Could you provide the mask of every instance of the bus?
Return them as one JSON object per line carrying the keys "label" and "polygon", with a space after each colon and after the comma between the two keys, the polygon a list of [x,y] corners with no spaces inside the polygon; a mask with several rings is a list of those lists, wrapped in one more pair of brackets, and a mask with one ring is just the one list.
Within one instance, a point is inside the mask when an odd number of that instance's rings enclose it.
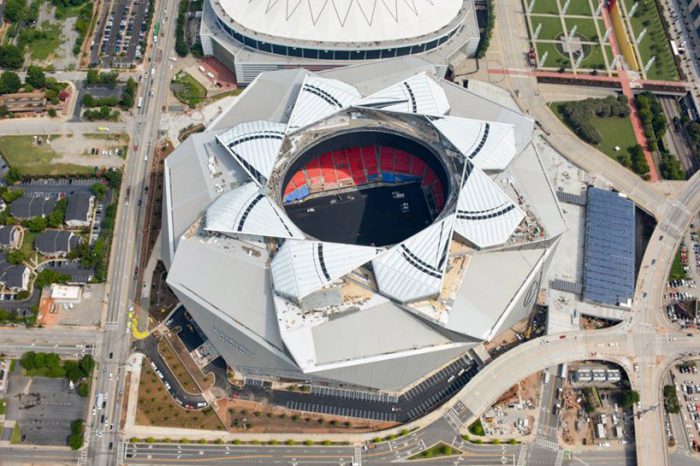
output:
{"label": "bus", "polygon": [[137,108],[141,109],[143,102],[143,97],[139,97],[137,105]]}
{"label": "bus", "polygon": [[160,26],[160,22],[156,22],[156,23],[154,27],[154,38],[156,38],[159,34]]}

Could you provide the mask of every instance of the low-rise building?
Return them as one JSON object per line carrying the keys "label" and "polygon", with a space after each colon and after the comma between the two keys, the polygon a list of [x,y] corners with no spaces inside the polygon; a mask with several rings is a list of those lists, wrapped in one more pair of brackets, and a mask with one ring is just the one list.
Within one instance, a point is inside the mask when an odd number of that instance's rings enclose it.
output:
{"label": "low-rise building", "polygon": [[10,212],[12,216],[18,219],[27,219],[35,217],[46,217],[53,211],[58,200],[54,197],[44,197],[30,196],[25,194],[21,197],[10,204]]}
{"label": "low-rise building", "polygon": [[620,370],[616,369],[610,369],[606,371],[607,375],[607,381],[610,382],[619,382],[621,379],[621,374]]}
{"label": "low-rise building", "polygon": [[30,271],[26,266],[10,264],[3,253],[0,253],[0,284],[6,289],[12,291],[17,291],[28,290],[29,285]]}
{"label": "low-rise building", "polygon": [[592,377],[594,382],[604,382],[607,380],[606,371],[602,369],[596,369],[592,370]]}
{"label": "low-rise building", "polygon": [[79,192],[72,195],[68,198],[68,203],[65,215],[65,224],[69,227],[79,228],[89,226],[94,200],[94,196],[86,192]]}
{"label": "low-rise building", "polygon": [[77,286],[53,284],[51,286],[51,292],[50,296],[53,301],[60,304],[67,303],[79,303],[81,299],[82,295],[82,286]]}
{"label": "low-rise building", "polygon": [[6,225],[4,226],[0,226],[0,247],[12,249],[16,249],[21,246],[21,242],[22,232],[20,227],[16,225]]}
{"label": "low-rise building", "polygon": [[20,113],[24,114],[33,113],[41,113],[45,111],[47,106],[47,100],[43,91],[34,91],[32,92],[13,93],[0,95],[0,106],[6,107],[9,112],[16,114]]}
{"label": "low-rise building", "polygon": [[81,243],[81,238],[69,231],[61,230],[47,230],[36,235],[34,247],[37,251],[43,255],[49,257],[65,257]]}
{"label": "low-rise building", "polygon": [[574,376],[573,377],[574,381],[579,383],[590,382],[593,380],[592,377],[591,370],[587,369],[579,369],[574,372]]}

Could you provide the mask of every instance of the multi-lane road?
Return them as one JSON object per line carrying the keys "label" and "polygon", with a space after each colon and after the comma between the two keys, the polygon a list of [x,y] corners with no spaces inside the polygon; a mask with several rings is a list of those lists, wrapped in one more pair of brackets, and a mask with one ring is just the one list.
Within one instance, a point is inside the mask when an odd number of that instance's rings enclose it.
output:
{"label": "multi-lane road", "polygon": [[[140,232],[144,213],[138,200],[143,194],[148,177],[148,167],[158,135],[161,107],[167,92],[168,68],[165,61],[158,61],[157,56],[168,56],[174,36],[174,21],[169,21],[165,26],[163,38],[157,45],[149,50],[150,68],[146,69],[139,90],[139,97],[143,98],[142,105],[128,130],[132,137],[133,148],[124,174],[111,254],[108,286],[105,298],[106,304],[102,319],[104,335],[98,360],[100,368],[95,385],[95,393],[110,393],[104,412],[106,420],[104,424],[98,422],[98,416],[94,416],[89,423],[89,446],[85,460],[91,465],[113,465],[122,460],[118,456],[118,427],[113,433],[104,427],[108,424],[121,425],[124,385],[124,366],[129,356],[130,334],[127,330],[128,313],[134,294],[134,275],[140,249]],[[174,0],[164,0],[156,6],[155,18],[163,16],[165,10],[176,11]],[[161,48],[165,53],[157,53]]]}

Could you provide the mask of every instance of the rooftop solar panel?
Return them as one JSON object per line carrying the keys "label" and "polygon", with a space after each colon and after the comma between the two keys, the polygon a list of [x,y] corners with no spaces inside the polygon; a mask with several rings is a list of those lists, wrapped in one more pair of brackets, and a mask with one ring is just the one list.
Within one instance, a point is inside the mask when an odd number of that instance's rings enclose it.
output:
{"label": "rooftop solar panel", "polygon": [[583,281],[583,295],[584,299],[607,305],[616,306],[625,303],[633,297],[635,280],[635,211],[634,203],[615,192],[591,188],[588,191],[588,199],[586,215],[584,268]]}

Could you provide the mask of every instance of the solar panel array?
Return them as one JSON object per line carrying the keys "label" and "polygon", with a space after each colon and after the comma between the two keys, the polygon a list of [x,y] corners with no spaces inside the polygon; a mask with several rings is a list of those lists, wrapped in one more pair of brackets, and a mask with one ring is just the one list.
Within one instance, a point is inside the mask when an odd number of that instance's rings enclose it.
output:
{"label": "solar panel array", "polygon": [[613,306],[625,303],[633,297],[635,281],[635,211],[634,203],[615,192],[593,188],[589,188],[588,193],[585,236],[585,249],[583,283],[583,299]]}

